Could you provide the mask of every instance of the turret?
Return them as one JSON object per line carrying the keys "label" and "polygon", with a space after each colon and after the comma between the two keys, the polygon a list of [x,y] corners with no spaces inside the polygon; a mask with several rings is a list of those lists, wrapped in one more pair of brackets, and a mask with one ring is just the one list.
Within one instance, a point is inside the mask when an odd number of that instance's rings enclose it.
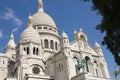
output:
{"label": "turret", "polygon": [[70,47],[69,43],[69,39],[66,33],[63,31],[62,36],[62,41],[61,39],[62,47],[65,48],[66,46],[66,48]]}
{"label": "turret", "polygon": [[80,50],[83,49],[87,49],[88,45],[88,40],[86,35],[83,31],[81,27],[79,32],[78,33],[75,29],[74,34],[75,40],[79,41],[78,42],[78,45]]}
{"label": "turret", "polygon": [[99,53],[97,54],[103,56],[103,53],[100,45],[98,44],[100,43],[95,42],[94,49],[96,53]]}
{"label": "turret", "polygon": [[71,50],[70,46],[69,39],[66,33],[63,31],[62,35],[61,38],[62,36],[61,41],[63,53],[67,56],[70,56]]}
{"label": "turret", "polygon": [[5,52],[7,56],[11,59],[14,59],[15,57],[16,52],[15,48],[16,50],[16,45],[14,41],[14,37],[13,32],[10,36],[10,38],[5,48]]}
{"label": "turret", "polygon": [[37,31],[33,28],[32,23],[32,19],[31,14],[28,18],[27,27],[22,33],[20,37],[19,45],[20,43],[18,50],[19,54],[18,57],[20,57],[23,52],[22,53],[23,48],[26,53],[26,56],[31,56],[34,57],[32,56],[36,57],[41,56],[39,58],[43,57],[42,56],[42,50],[39,50],[42,48],[40,38],[40,36]]}

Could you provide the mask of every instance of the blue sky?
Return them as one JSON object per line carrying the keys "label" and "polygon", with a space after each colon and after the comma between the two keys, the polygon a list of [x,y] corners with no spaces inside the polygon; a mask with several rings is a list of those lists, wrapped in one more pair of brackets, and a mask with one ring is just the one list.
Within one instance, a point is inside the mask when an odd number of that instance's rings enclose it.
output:
{"label": "blue sky", "polygon": [[[106,48],[106,46],[102,46],[101,41],[102,43],[102,39],[105,34],[101,34],[100,32],[95,29],[95,26],[101,22],[101,18],[103,18],[99,15],[98,15],[96,11],[92,11],[91,9],[92,3],[88,2],[83,2],[79,0],[43,0],[44,6],[44,11],[50,15],[54,20],[59,30],[60,36],[63,30],[68,34],[70,41],[73,41],[74,39],[74,34],[73,36],[74,30],[75,30],[79,31],[81,27],[88,37],[88,41],[93,47],[96,40],[101,46],[103,50],[104,55],[109,68],[110,76],[113,77],[113,73],[115,65],[113,56],[111,54]],[[0,52],[4,52],[4,48],[9,39],[10,34],[13,32],[15,37],[15,42],[18,43],[21,32],[23,31],[26,26],[28,16],[31,14],[33,15],[37,10],[38,6],[37,5],[37,0],[0,0]]]}

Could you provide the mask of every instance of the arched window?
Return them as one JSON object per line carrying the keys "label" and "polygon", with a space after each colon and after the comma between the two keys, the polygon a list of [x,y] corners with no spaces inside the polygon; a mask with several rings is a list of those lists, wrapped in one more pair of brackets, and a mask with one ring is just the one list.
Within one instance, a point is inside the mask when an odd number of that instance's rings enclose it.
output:
{"label": "arched window", "polygon": [[82,41],[85,41],[85,38],[82,34],[80,37]]}
{"label": "arched window", "polygon": [[27,46],[27,55],[29,55],[29,48]]}
{"label": "arched window", "polygon": [[58,50],[57,46],[57,42],[55,42],[55,50]]}
{"label": "arched window", "polygon": [[59,68],[57,66],[57,72],[59,72]]}
{"label": "arched window", "polygon": [[38,47],[36,50],[36,55],[38,55]]}
{"label": "arched window", "polygon": [[3,64],[5,64],[5,61],[3,59]]}
{"label": "arched window", "polygon": [[48,40],[46,39],[45,38],[44,43],[45,48],[48,48]]}
{"label": "arched window", "polygon": [[54,44],[52,39],[50,42],[50,48],[53,49],[54,49]]}
{"label": "arched window", "polygon": [[75,64],[76,66],[77,64],[77,60],[79,59],[75,56],[74,55],[73,60]]}
{"label": "arched window", "polygon": [[97,63],[98,62],[94,61],[95,69],[96,76],[99,76]]}
{"label": "arched window", "polygon": [[35,46],[33,49],[33,55],[35,55]]}
{"label": "arched window", "polygon": [[26,48],[24,48],[24,51],[26,51]]}
{"label": "arched window", "polygon": [[61,69],[63,72],[63,65],[61,63]]}
{"label": "arched window", "polygon": [[86,56],[85,58],[86,62],[86,66],[87,72],[89,72],[89,68],[90,58]]}

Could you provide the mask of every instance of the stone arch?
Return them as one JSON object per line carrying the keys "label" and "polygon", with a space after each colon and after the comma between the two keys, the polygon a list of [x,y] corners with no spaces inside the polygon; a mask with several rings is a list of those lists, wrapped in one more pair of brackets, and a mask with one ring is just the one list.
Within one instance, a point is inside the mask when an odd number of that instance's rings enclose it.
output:
{"label": "stone arch", "polygon": [[104,64],[100,63],[100,67],[102,75],[102,77],[106,77],[105,71],[106,71],[104,67]]}
{"label": "stone arch", "polygon": [[79,56],[75,54],[73,56],[73,61],[75,64],[76,65],[77,65],[77,61],[79,58]]}
{"label": "stone arch", "polygon": [[38,47],[37,49],[36,47],[36,55],[38,55],[39,51]]}
{"label": "stone arch", "polygon": [[52,39],[50,42],[50,48],[53,49],[54,49],[54,43]]}
{"label": "stone arch", "polygon": [[49,44],[47,39],[45,39],[44,42],[44,47],[47,48],[48,48],[48,44]]}
{"label": "stone arch", "polygon": [[29,47],[27,47],[27,55],[29,55]]}
{"label": "stone arch", "polygon": [[91,61],[89,57],[87,55],[85,58],[86,64],[86,68],[87,72],[90,72],[90,65]]}
{"label": "stone arch", "polygon": [[55,43],[55,49],[57,52],[58,49],[58,45],[57,47],[58,43],[56,41]]}
{"label": "stone arch", "polygon": [[94,60],[94,65],[95,75],[98,76],[99,76],[99,69],[98,71],[99,67],[98,69],[98,64],[97,60]]}
{"label": "stone arch", "polygon": [[86,41],[86,39],[84,35],[80,35],[80,39],[83,41]]}
{"label": "stone arch", "polygon": [[35,47],[33,47],[33,55],[35,55]]}

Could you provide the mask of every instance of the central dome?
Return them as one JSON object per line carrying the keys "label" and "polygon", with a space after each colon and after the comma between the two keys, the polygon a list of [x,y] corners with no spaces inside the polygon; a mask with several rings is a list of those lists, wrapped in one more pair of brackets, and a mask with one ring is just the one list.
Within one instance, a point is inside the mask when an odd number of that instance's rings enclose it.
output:
{"label": "central dome", "polygon": [[39,11],[32,16],[33,22],[32,20],[33,25],[48,25],[54,27],[56,27],[56,25],[52,18],[47,14],[45,12]]}
{"label": "central dome", "polygon": [[33,19],[32,24],[33,22],[33,26],[41,25],[45,25],[53,27],[57,28],[56,27],[56,25],[54,21],[49,15],[45,13],[43,9],[43,5],[42,0],[38,0],[38,9],[37,13],[35,13],[32,17]]}

